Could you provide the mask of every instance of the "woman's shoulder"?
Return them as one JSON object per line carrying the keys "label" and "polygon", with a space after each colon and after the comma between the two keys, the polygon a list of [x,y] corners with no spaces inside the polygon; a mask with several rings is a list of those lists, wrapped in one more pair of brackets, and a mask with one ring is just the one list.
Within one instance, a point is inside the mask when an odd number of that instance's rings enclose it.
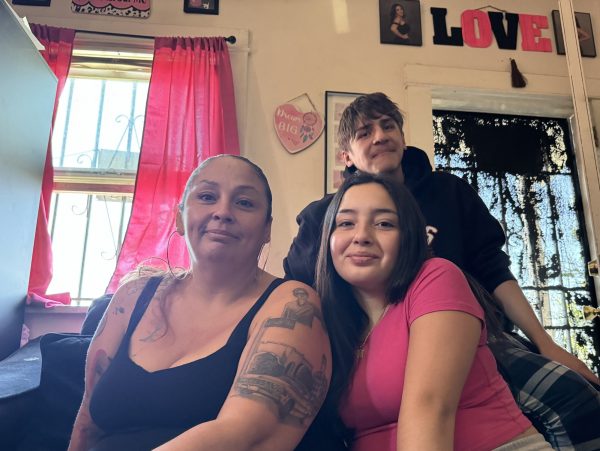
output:
{"label": "woman's shoulder", "polygon": [[133,277],[126,280],[118,287],[113,297],[113,302],[120,304],[124,307],[127,306],[133,306],[137,302],[145,288],[151,283],[154,285],[154,291],[148,294],[153,297],[156,292],[165,290],[169,284],[165,282],[166,277],[162,274],[147,274],[137,277]]}
{"label": "woman's shoulder", "polygon": [[436,275],[440,275],[442,274],[450,276],[462,276],[462,272],[460,268],[455,264],[449,260],[443,258],[437,257],[432,257],[425,261],[417,278],[421,278],[426,277],[433,274]]}
{"label": "woman's shoulder", "polygon": [[470,313],[479,318],[483,317],[482,311],[473,294],[462,270],[450,261],[442,258],[431,258],[424,263],[415,281],[409,290],[405,299],[406,304],[412,319],[426,313],[442,310],[458,310]]}
{"label": "woman's shoulder", "polygon": [[284,298],[295,292],[304,293],[309,297],[314,297],[318,299],[318,295],[314,289],[309,285],[298,280],[278,277],[261,269],[258,279],[263,287],[263,295],[268,293],[268,301],[271,302]]}
{"label": "woman's shoulder", "polygon": [[310,302],[320,305],[320,298],[314,289],[308,285],[302,282],[294,280],[289,280],[277,279],[279,282],[278,286],[273,290],[269,297],[269,301],[277,303],[282,302],[286,303],[291,300],[296,301],[296,300]]}
{"label": "woman's shoulder", "polygon": [[276,317],[301,318],[304,323],[311,326],[315,318],[323,324],[323,319],[321,311],[321,302],[319,297],[315,290],[308,285],[299,281],[277,279],[279,283],[276,288],[272,290],[258,315],[261,317]]}
{"label": "woman's shoulder", "polygon": [[445,290],[449,287],[455,288],[461,286],[468,285],[462,270],[449,260],[437,257],[433,257],[426,260],[415,278],[408,291],[406,299],[417,298],[426,293],[428,297],[433,292],[437,293]]}

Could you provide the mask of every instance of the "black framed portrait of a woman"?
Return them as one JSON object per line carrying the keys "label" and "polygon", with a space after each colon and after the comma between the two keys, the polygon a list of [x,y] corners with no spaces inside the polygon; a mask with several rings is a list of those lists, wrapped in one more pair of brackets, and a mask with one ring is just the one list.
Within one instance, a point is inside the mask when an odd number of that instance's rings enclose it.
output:
{"label": "black framed portrait of a woman", "polygon": [[422,34],[420,4],[419,0],[379,0],[380,34],[380,42],[387,44],[422,46]]}
{"label": "black framed portrait of a woman", "polygon": [[214,15],[218,15],[219,11],[219,7],[218,0],[184,0],[184,12],[188,13],[205,14]]}

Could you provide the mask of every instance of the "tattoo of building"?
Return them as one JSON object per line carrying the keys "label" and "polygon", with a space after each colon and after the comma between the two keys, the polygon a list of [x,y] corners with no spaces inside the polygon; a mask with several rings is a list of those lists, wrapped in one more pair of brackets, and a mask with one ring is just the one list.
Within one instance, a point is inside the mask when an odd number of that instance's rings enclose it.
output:
{"label": "tattoo of building", "polygon": [[294,347],[277,339],[286,330],[290,333],[297,333],[303,328],[312,328],[314,319],[322,323],[321,314],[318,307],[308,301],[308,295],[304,289],[295,289],[294,293],[296,300],[287,304],[281,317],[266,319],[252,344],[250,354],[234,386],[237,395],[250,398],[270,401],[269,406],[273,408],[280,421],[289,424],[304,426],[315,416],[326,394],[327,384],[326,368],[327,364],[326,356],[322,353],[318,369],[314,367],[304,354]]}

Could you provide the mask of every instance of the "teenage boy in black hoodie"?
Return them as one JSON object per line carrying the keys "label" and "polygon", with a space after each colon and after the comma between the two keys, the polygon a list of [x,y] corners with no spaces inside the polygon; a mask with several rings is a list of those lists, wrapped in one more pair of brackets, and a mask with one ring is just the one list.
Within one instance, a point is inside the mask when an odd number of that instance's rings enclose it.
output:
{"label": "teenage boy in black hoodie", "polygon": [[[462,179],[449,173],[433,172],[428,157],[422,150],[405,145],[403,130],[403,118],[397,106],[382,92],[358,97],[343,113],[338,130],[338,140],[348,172],[387,173],[404,183],[412,193],[420,206],[428,225],[428,232],[435,255],[450,260],[470,274],[491,293],[504,310],[507,316],[535,345],[543,356],[569,367],[597,385],[600,381],[580,360],[557,345],[544,330],[511,272],[509,257],[502,250],[505,240],[504,232],[475,191]],[[325,212],[333,196],[329,195],[310,204],[297,216],[299,231],[284,262],[286,277],[313,285],[322,224]]]}

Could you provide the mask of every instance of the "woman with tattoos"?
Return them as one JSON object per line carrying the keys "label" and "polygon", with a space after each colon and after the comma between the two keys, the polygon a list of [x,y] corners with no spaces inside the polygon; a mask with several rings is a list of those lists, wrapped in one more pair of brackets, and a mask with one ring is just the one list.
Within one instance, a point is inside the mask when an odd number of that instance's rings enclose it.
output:
{"label": "woman with tattoos", "polygon": [[487,332],[483,312],[461,271],[447,259],[429,258],[425,224],[415,200],[404,186],[385,176],[362,173],[346,180],[329,205],[324,222],[317,266],[317,289],[323,301],[323,311],[330,334],[334,364],[331,398],[338,405],[342,422],[354,433],[349,439],[353,451],[383,450],[543,450],[551,448],[518,408],[506,384],[498,373],[494,359],[487,345]]}
{"label": "woman with tattoos", "polygon": [[89,349],[86,367],[86,386],[83,401],[74,426],[69,450],[148,450],[291,450],[297,445],[322,404],[329,385],[331,362],[328,338],[323,323],[318,296],[311,288],[299,282],[280,280],[260,269],[257,264],[262,248],[270,239],[271,221],[271,192],[264,174],[256,165],[241,157],[226,155],[208,159],[194,171],[187,183],[177,214],[176,230],[186,241],[192,267],[182,277],[165,274],[128,281],[117,290]]}

